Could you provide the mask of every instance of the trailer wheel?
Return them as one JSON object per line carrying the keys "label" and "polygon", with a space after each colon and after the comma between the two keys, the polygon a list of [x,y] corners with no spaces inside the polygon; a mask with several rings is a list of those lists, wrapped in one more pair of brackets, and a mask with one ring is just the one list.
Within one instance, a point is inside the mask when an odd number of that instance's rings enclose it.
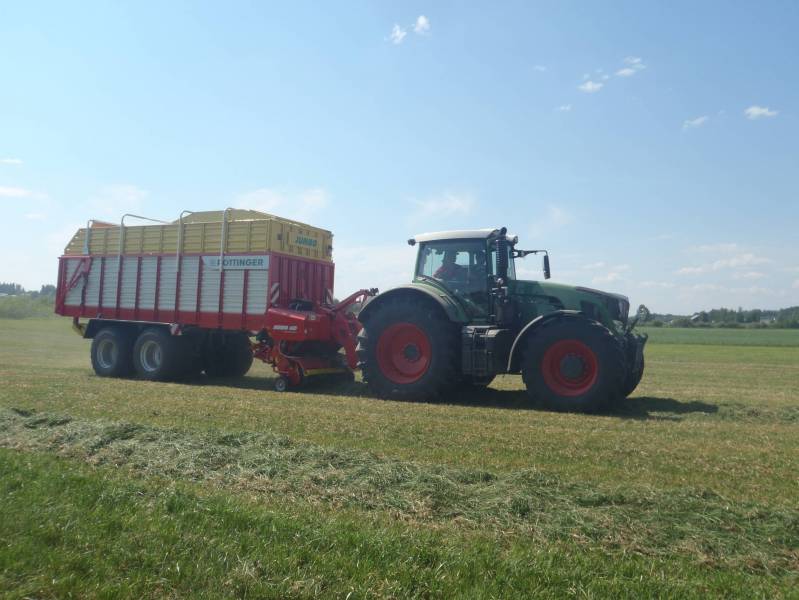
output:
{"label": "trailer wheel", "polygon": [[274,383],[274,390],[281,393],[286,391],[289,386],[289,382],[287,378],[283,376],[279,376]]}
{"label": "trailer wheel", "polygon": [[103,377],[124,377],[130,375],[133,371],[132,351],[133,345],[132,337],[123,327],[108,327],[99,331],[93,338],[90,352],[92,367],[97,375]]}
{"label": "trailer wheel", "polygon": [[457,327],[433,307],[423,303],[395,300],[384,303],[370,318],[359,335],[358,353],[364,379],[372,391],[379,397],[404,400],[418,400],[435,398],[454,388],[458,379],[457,367],[458,335]]}
{"label": "trailer wheel", "polygon": [[529,337],[522,364],[522,374],[529,395],[548,409],[559,411],[578,412],[596,412],[611,406],[621,395],[626,370],[623,351],[619,343],[609,330],[599,323],[586,319],[561,318],[544,324]]}
{"label": "trailer wheel", "polygon": [[212,334],[207,341],[205,352],[205,372],[210,377],[240,377],[245,375],[251,367],[253,362],[252,346],[248,336],[244,333],[234,332],[236,333]]}
{"label": "trailer wheel", "polygon": [[133,364],[138,375],[144,379],[154,381],[165,381],[177,378],[185,374],[187,370],[187,355],[179,339],[174,337],[161,328],[149,328],[142,332],[137,338],[133,348]]}

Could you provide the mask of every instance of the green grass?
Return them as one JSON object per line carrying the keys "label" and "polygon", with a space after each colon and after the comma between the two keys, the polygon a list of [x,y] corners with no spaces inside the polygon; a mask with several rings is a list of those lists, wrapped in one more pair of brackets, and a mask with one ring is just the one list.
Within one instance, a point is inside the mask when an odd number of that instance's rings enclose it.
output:
{"label": "green grass", "polygon": [[781,346],[795,347],[799,346],[799,329],[782,329],[752,328],[729,329],[723,328],[680,328],[643,326],[638,329],[649,334],[651,343],[688,344],[750,346]]}
{"label": "green grass", "polygon": [[452,524],[434,528],[409,525],[387,518],[366,519],[350,510],[320,511],[304,501],[281,506],[268,500],[248,501],[233,493],[208,492],[200,486],[159,478],[140,479],[39,454],[26,454],[0,450],[0,495],[4,517],[0,525],[0,592],[5,598],[56,597],[107,598],[179,597],[194,598],[240,597],[257,598],[387,598],[470,597],[514,598],[611,597],[615,598],[735,596],[744,591],[747,597],[769,597],[791,582],[785,575],[704,565],[677,557],[655,558],[633,551],[611,555],[577,538],[530,544],[524,535],[509,535],[504,532],[466,531]]}
{"label": "green grass", "polygon": [[41,296],[36,298],[26,295],[19,296],[10,296],[0,297],[0,319],[14,319],[43,318],[52,317],[54,314],[54,298],[47,296]]}
{"label": "green grass", "polygon": [[[799,582],[799,349],[772,337],[772,345],[673,343],[654,338],[647,349],[647,371],[638,392],[615,415],[566,415],[530,410],[517,377],[502,377],[481,394],[470,393],[441,404],[389,403],[368,398],[360,381],[349,385],[318,384],[299,393],[271,392],[272,375],[261,365],[240,382],[165,384],[96,378],[88,365],[88,346],[61,320],[0,321],[0,421],[0,446],[16,450],[0,454],[4,474],[0,482],[19,481],[19,494],[0,494],[0,539],[17,540],[1,547],[0,590],[21,590],[18,596],[160,596],[168,589],[178,596],[208,595],[301,596],[444,596],[507,597],[534,590],[545,596],[790,596]],[[240,529],[226,529],[223,509],[236,513],[256,531],[273,523],[297,544],[244,542]],[[83,503],[109,490],[121,490],[112,505],[103,504],[87,519]],[[206,565],[188,577],[168,570],[169,546],[180,565]],[[178,516],[168,512],[169,494],[180,494],[185,507]],[[221,561],[236,555],[249,578],[233,577],[236,564]],[[51,548],[37,537],[41,528],[58,538]],[[105,530],[104,522],[129,523],[128,528]],[[736,335],[761,334],[759,330],[729,330]],[[97,565],[85,573],[72,564]],[[70,550],[75,535],[83,542]]]}

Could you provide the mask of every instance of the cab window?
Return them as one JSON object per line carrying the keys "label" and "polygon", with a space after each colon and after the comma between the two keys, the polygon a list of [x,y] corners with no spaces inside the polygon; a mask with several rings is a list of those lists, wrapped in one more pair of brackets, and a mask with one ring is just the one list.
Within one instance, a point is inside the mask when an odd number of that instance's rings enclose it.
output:
{"label": "cab window", "polygon": [[469,301],[477,313],[484,313],[488,311],[488,277],[491,273],[491,266],[486,259],[486,244],[484,240],[445,240],[423,243],[420,247],[416,275],[436,279],[457,295]]}

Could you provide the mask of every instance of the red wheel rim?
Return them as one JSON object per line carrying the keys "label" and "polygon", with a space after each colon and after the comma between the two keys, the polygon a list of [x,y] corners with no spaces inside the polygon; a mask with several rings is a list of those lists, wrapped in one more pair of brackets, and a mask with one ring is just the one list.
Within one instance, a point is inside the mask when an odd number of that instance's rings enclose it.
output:
{"label": "red wheel rim", "polygon": [[577,396],[589,391],[596,381],[599,372],[597,359],[595,353],[585,344],[578,340],[569,339],[556,342],[547,349],[542,360],[541,369],[544,380],[548,387],[556,393],[563,396]]}
{"label": "red wheel rim", "polygon": [[428,370],[432,354],[431,345],[428,337],[422,329],[412,323],[401,322],[392,325],[383,331],[377,345],[377,361],[383,375],[392,382],[399,384],[409,384],[418,381]]}

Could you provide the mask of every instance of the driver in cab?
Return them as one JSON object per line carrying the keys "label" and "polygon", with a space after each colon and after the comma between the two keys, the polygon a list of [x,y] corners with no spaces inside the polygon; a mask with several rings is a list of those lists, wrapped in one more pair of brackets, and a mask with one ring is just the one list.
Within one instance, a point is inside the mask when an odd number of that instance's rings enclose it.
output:
{"label": "driver in cab", "polygon": [[457,251],[445,251],[442,264],[434,273],[433,277],[440,280],[462,282],[466,281],[467,275],[467,269],[463,266],[456,263]]}

